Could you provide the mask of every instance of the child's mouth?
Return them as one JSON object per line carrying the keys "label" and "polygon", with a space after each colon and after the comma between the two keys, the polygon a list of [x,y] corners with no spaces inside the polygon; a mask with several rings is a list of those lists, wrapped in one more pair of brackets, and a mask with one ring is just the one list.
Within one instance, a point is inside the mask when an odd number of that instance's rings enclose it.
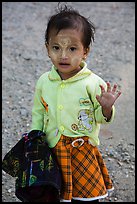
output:
{"label": "child's mouth", "polygon": [[71,64],[67,63],[59,63],[59,65],[63,68],[67,67]]}

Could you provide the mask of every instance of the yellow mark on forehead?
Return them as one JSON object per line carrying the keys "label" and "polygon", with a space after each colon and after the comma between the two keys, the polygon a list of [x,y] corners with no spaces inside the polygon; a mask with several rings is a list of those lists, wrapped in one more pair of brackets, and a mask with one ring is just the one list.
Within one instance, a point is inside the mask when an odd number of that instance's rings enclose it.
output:
{"label": "yellow mark on forehead", "polygon": [[58,43],[62,46],[64,47],[65,45],[65,47],[69,45],[70,43],[71,45],[71,39],[69,37],[65,37],[62,35],[58,35]]}
{"label": "yellow mark on forehead", "polygon": [[67,36],[61,35],[63,34],[58,34],[56,38],[52,38],[52,36],[49,40],[50,44],[53,40],[53,43],[56,43],[63,47],[65,47],[69,46],[72,42],[71,38]]}

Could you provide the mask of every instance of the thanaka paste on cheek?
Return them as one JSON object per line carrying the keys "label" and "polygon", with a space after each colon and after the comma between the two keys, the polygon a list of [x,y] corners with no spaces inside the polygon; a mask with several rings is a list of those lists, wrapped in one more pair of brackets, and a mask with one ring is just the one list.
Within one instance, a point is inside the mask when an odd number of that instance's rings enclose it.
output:
{"label": "thanaka paste on cheek", "polygon": [[82,60],[82,58],[80,58],[77,56],[75,57],[71,57],[71,65],[74,66],[79,63],[80,64]]}

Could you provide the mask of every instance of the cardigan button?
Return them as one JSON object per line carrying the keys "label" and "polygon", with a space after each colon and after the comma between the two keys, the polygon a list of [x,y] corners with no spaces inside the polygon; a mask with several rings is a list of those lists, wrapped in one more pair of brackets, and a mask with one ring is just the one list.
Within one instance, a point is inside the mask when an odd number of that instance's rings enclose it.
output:
{"label": "cardigan button", "polygon": [[63,110],[63,105],[59,105],[58,108],[59,110]]}
{"label": "cardigan button", "polygon": [[63,83],[59,86],[62,88],[66,87],[65,86],[65,84]]}
{"label": "cardigan button", "polygon": [[65,129],[64,126],[60,126],[60,131],[63,132],[64,132]]}

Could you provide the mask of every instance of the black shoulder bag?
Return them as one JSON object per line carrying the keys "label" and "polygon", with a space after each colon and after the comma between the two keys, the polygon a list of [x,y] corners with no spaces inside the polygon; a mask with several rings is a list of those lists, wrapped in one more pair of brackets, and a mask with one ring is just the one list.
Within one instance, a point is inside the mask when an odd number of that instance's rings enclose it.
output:
{"label": "black shoulder bag", "polygon": [[2,169],[7,173],[13,177],[16,177],[15,190],[15,194],[20,201],[24,202],[59,202],[60,198],[60,192],[62,180],[61,177],[61,173],[52,150],[45,141],[45,134],[41,131],[37,130],[33,130],[29,133],[25,133],[19,141],[5,156],[2,162]]}

